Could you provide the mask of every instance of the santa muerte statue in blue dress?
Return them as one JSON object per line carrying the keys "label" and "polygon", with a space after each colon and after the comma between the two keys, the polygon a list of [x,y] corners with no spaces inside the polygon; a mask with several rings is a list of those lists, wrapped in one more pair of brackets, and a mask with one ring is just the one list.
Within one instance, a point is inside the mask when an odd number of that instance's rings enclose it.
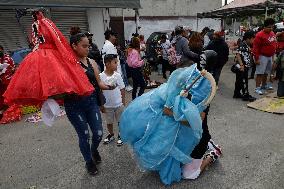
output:
{"label": "santa muerte statue in blue dress", "polygon": [[[141,168],[152,171],[157,171],[163,183],[167,185],[176,182],[180,181],[183,176],[183,169],[184,165],[190,165],[194,160],[189,156],[199,142],[202,135],[202,120],[200,115],[211,101],[215,94],[216,90],[216,85],[214,79],[211,74],[205,71],[198,71],[196,63],[190,67],[178,69],[171,74],[168,82],[136,99],[126,108],[121,117],[120,122],[120,133],[123,141],[131,146]],[[199,174],[200,170],[198,166]]]}

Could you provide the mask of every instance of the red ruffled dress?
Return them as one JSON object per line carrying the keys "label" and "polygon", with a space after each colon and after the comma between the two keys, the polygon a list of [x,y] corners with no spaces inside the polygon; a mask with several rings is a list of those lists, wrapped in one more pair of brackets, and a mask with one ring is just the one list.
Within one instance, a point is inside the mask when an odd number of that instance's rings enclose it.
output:
{"label": "red ruffled dress", "polygon": [[65,94],[90,95],[94,90],[85,73],[76,58],[68,42],[52,21],[44,17],[40,11],[37,15],[37,19],[33,24],[33,41],[35,45],[34,51],[27,55],[20,65],[10,82],[8,87],[4,95],[5,101],[8,105],[15,104],[28,105],[41,104],[49,97],[57,95]]}

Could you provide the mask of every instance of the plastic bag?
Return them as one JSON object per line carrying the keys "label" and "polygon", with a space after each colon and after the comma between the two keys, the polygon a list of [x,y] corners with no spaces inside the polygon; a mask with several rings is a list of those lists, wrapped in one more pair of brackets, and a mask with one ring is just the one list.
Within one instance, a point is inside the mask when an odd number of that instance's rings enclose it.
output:
{"label": "plastic bag", "polygon": [[47,99],[43,104],[41,110],[42,116],[42,120],[46,125],[51,127],[54,123],[55,120],[57,116],[59,116],[61,111],[60,108],[59,104],[53,99]]}

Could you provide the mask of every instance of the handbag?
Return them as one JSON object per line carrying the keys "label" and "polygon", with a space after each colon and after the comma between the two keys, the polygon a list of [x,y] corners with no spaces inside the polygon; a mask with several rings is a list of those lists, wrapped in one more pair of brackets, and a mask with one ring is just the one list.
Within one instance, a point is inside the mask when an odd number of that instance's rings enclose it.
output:
{"label": "handbag", "polygon": [[236,66],[240,64],[234,64],[233,66],[232,64],[231,70],[233,73],[237,73],[239,70],[240,69]]}
{"label": "handbag", "polygon": [[98,102],[98,106],[102,106],[106,103],[106,99],[101,89],[100,89],[98,90],[97,91],[97,96]]}
{"label": "handbag", "polygon": [[234,59],[234,63],[231,68],[231,71],[236,74],[239,70],[240,72],[240,66],[239,61],[238,63],[236,56]]}

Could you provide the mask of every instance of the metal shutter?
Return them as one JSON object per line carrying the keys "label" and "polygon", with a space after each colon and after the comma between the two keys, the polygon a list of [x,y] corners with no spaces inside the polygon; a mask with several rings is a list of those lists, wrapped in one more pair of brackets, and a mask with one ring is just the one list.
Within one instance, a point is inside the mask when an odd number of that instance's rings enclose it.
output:
{"label": "metal shutter", "polygon": [[22,27],[19,24],[15,16],[17,12],[13,9],[1,9],[0,12],[0,45],[4,46],[5,50],[12,51],[20,48],[24,48],[28,47],[27,36],[31,36],[31,26],[33,21],[31,15],[23,16],[20,20]]}
{"label": "metal shutter", "polygon": [[66,11],[59,10],[61,11],[51,9],[51,18],[61,32],[68,38],[69,38],[69,32],[71,27],[74,26],[78,26],[80,27],[82,32],[88,31],[88,22],[87,15],[86,11],[70,11],[64,10]]}
{"label": "metal shutter", "polygon": [[141,8],[140,1],[141,0],[78,0],[28,0],[1,0],[0,2],[0,6],[14,6],[35,7],[68,7],[87,8],[137,8]]}

